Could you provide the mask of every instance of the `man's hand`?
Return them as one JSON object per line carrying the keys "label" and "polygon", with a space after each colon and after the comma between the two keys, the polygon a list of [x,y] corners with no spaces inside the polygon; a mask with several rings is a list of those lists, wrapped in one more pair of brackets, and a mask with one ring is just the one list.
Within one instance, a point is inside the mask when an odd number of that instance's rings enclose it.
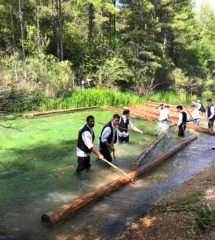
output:
{"label": "man's hand", "polygon": [[143,134],[143,131],[140,131],[140,134]]}
{"label": "man's hand", "polygon": [[99,156],[98,154],[98,158],[101,160],[104,160],[104,156],[101,154]]}
{"label": "man's hand", "polygon": [[114,152],[115,150],[116,149],[112,146],[111,146],[108,148],[112,151],[110,152]]}

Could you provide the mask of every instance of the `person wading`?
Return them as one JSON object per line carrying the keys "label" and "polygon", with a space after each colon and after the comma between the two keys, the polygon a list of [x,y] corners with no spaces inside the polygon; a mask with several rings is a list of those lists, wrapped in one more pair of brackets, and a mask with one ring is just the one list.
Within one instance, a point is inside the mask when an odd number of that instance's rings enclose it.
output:
{"label": "person wading", "polygon": [[128,125],[130,125],[133,130],[138,132],[142,134],[143,132],[134,126],[130,118],[129,119],[130,113],[130,111],[128,110],[124,110],[123,113],[123,115],[121,116],[118,128],[119,129],[118,134],[119,138],[119,142],[122,143],[124,140],[127,144],[129,141],[129,134],[128,130],[124,130],[127,129],[128,129]]}
{"label": "person wading", "polygon": [[198,110],[201,112],[205,112],[205,109],[202,103],[200,102],[202,101],[198,99],[197,102],[192,101],[193,104],[197,106],[198,106]]}
{"label": "person wading", "polygon": [[191,113],[193,120],[193,124],[195,125],[199,125],[200,119],[200,114],[198,109],[194,107],[196,106],[194,105],[191,106],[192,110],[192,113]]}
{"label": "person wading", "polygon": [[206,108],[206,117],[208,121],[208,127],[209,129],[213,130],[213,128],[215,117],[215,112],[214,105],[212,103],[212,99],[210,98],[207,99],[207,104],[208,104]]}
{"label": "person wading", "polygon": [[102,154],[94,147],[93,143],[95,136],[93,130],[93,128],[95,124],[95,120],[93,116],[88,116],[86,120],[87,124],[80,128],[78,138],[77,148],[78,164],[77,170],[76,170],[78,174],[82,174],[81,173],[84,169],[88,169],[89,170],[91,166],[90,161],[90,156],[91,152],[95,153],[99,158],[101,160],[105,159],[104,158]]}
{"label": "person wading", "polygon": [[169,109],[169,106],[165,106],[165,109],[164,107],[164,106],[163,106],[160,111],[160,116],[159,120],[163,122],[164,122],[168,121],[169,111],[170,113]]}
{"label": "person wading", "polygon": [[120,117],[118,114],[114,114],[112,120],[108,123],[106,124],[102,130],[98,143],[98,148],[103,156],[104,156],[104,158],[110,162],[112,162],[111,152],[115,152],[114,144],[117,142],[117,130],[116,128],[119,124]]}
{"label": "person wading", "polygon": [[183,106],[180,105],[176,107],[178,112],[178,122],[176,130],[177,128],[178,130],[178,136],[180,136],[184,137],[184,133],[186,128],[186,122],[189,121],[187,114],[187,112],[186,114],[183,110]]}

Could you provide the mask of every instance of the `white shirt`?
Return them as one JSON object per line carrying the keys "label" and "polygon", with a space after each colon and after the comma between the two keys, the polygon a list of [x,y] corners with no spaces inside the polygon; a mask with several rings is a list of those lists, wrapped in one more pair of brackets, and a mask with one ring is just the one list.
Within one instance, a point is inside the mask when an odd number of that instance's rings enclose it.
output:
{"label": "white shirt", "polygon": [[163,109],[161,109],[160,114],[160,120],[159,118],[160,121],[167,120],[168,120],[168,116],[170,111],[168,110],[170,109],[165,108]]}
{"label": "white shirt", "polygon": [[[178,115],[178,119],[179,118],[177,126],[180,126],[182,124],[183,120],[183,116],[182,112],[184,111],[180,111]],[[189,118],[187,114],[187,118],[186,121],[189,121]]]}
{"label": "white shirt", "polygon": [[[91,133],[88,131],[83,132],[81,136],[83,141],[86,146],[90,149],[93,147],[94,147],[93,142],[92,133],[93,135],[93,130],[90,128],[89,128],[91,132]],[[90,153],[86,153],[77,147],[77,156],[80,157],[86,157],[90,156]],[[84,127],[83,125],[82,127],[80,127],[79,131]],[[88,124],[87,126],[89,127]]]}
{"label": "white shirt", "polygon": [[[214,106],[211,106],[211,104],[207,106],[210,107],[211,111],[211,115],[210,115],[209,119],[212,119],[214,117],[215,113],[215,111]],[[206,110],[206,116],[208,119],[208,115]]]}
{"label": "white shirt", "polygon": [[200,110],[202,104],[200,103],[193,102],[193,104],[198,106],[198,110]]}
{"label": "white shirt", "polygon": [[194,109],[191,114],[193,119],[200,119],[200,114],[198,109]]}
{"label": "white shirt", "polygon": [[87,77],[87,82],[91,82],[92,80],[92,79]]}
{"label": "white shirt", "polygon": [[[132,122],[130,118],[128,118],[129,120],[129,124],[132,129],[136,131],[141,133],[142,131],[135,127]],[[119,138],[120,137],[127,137],[129,135],[129,131],[125,132],[122,132],[118,131]],[[121,117],[121,121],[125,121],[123,122],[126,123],[127,119],[124,115]]]}
{"label": "white shirt", "polygon": [[[106,142],[111,133],[111,129],[110,127],[106,127],[103,132],[101,136],[101,139],[102,143]],[[113,130],[113,136],[112,140],[110,144],[112,147],[114,144],[115,138],[116,128],[113,124],[112,121],[111,123]],[[100,145],[100,141],[98,141],[98,149],[101,150]]]}

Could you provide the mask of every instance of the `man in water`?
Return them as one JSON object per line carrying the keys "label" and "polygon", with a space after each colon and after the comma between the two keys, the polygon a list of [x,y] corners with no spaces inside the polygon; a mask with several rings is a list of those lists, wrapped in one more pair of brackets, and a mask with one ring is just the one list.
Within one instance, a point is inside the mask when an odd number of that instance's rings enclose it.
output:
{"label": "man in water", "polygon": [[170,113],[169,108],[169,107],[167,104],[164,109],[164,105],[161,109],[160,112],[160,116],[159,120],[162,122],[168,121],[169,111]]}
{"label": "man in water", "polygon": [[214,121],[215,117],[215,109],[213,104],[212,103],[212,99],[210,98],[207,99],[207,104],[208,104],[206,108],[206,117],[208,121],[208,127],[209,129],[213,130]]}
{"label": "man in water", "polygon": [[117,141],[117,129],[116,129],[119,124],[120,117],[118,114],[114,114],[112,120],[108,123],[106,124],[102,130],[98,143],[98,148],[103,156],[104,156],[104,158],[110,162],[112,162],[111,152],[115,153],[115,150],[114,145]]}
{"label": "man in water", "polygon": [[195,125],[199,125],[200,119],[200,114],[198,109],[194,107],[196,106],[194,105],[191,106],[192,110],[192,113],[191,113],[193,120],[193,124]]}
{"label": "man in water", "polygon": [[86,120],[87,124],[81,127],[79,131],[77,147],[78,165],[77,170],[76,170],[78,174],[82,174],[81,173],[84,169],[88,169],[89,170],[91,166],[90,161],[90,156],[91,152],[92,152],[98,156],[100,160],[103,160],[104,158],[102,154],[98,151],[96,149],[93,144],[94,139],[95,137],[94,133],[93,128],[95,124],[95,120],[93,116],[88,116]]}
{"label": "man in water", "polygon": [[124,141],[128,143],[129,141],[129,134],[128,130],[125,129],[128,129],[128,125],[130,125],[133,130],[138,132],[142,134],[143,132],[134,126],[130,118],[129,119],[130,113],[131,112],[127,109],[123,111],[123,115],[121,116],[118,128],[119,129],[118,133],[119,137],[119,142],[122,143]]}
{"label": "man in water", "polygon": [[183,106],[180,105],[175,108],[177,108],[178,116],[178,122],[176,130],[177,128],[178,130],[178,136],[180,136],[184,137],[184,133],[186,128],[186,122],[189,120],[186,113],[183,110]]}
{"label": "man in water", "polygon": [[193,104],[197,106],[198,106],[198,110],[201,112],[205,112],[205,110],[203,104],[202,105],[201,100],[198,99],[197,102],[194,102],[193,100]]}

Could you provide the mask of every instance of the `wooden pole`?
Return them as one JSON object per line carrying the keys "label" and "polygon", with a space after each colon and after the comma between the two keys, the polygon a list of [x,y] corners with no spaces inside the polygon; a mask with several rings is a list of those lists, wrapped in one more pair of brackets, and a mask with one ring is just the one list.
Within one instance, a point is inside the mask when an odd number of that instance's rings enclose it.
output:
{"label": "wooden pole", "polygon": [[130,179],[132,183],[134,183],[132,178],[126,173],[124,171],[113,164],[105,159],[101,160],[105,162],[118,171],[122,174]]}
{"label": "wooden pole", "polygon": [[[41,221],[46,224],[50,226],[60,223],[74,215],[83,209],[96,202],[100,199],[111,194],[111,193],[116,191],[127,184],[130,183],[130,179],[126,176],[122,176],[103,186],[76,199],[71,201],[72,202],[67,203],[55,210],[42,215],[41,217]],[[134,179],[147,172],[154,167],[158,166],[160,164],[181,150],[190,143],[197,139],[197,136],[192,136],[181,143],[173,147],[153,160],[148,163],[144,165],[136,171],[133,171],[128,174],[132,179]]]}
{"label": "wooden pole", "polygon": [[[116,127],[119,129],[125,130],[133,132],[139,133],[141,133],[132,129],[123,128],[121,127]],[[144,131],[143,134],[153,136],[159,136],[157,134],[145,133]],[[106,125],[106,124],[99,122],[98,123],[102,125]]]}
{"label": "wooden pole", "polygon": [[170,130],[176,125],[172,125],[170,126],[161,133],[163,134],[161,134],[151,143],[137,159],[134,163],[132,163],[130,167],[131,167],[132,170],[136,170],[139,166],[141,162],[145,159],[146,156],[148,156],[161,140],[168,134],[169,130]]}
{"label": "wooden pole", "polygon": [[191,113],[190,112],[186,106],[183,102],[179,97],[177,97],[178,99],[184,107],[190,116],[191,120],[193,119]]}

